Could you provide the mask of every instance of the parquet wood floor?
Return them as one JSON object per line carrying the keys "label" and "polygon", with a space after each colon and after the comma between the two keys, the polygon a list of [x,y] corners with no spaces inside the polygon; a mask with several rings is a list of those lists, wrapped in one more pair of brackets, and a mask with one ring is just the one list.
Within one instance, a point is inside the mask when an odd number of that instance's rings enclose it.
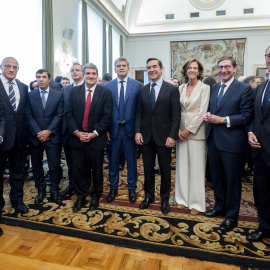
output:
{"label": "parquet wood floor", "polygon": [[94,242],[87,240],[59,235],[17,227],[9,226],[0,224],[4,232],[0,239],[0,270],[81,270],[85,269],[90,270],[240,270],[240,267],[184,258],[152,253]]}

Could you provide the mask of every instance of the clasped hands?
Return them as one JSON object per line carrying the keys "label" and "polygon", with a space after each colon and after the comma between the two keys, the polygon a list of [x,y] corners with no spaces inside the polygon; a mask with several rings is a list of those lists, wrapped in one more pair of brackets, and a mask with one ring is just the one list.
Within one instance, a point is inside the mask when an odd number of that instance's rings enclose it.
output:
{"label": "clasped hands", "polygon": [[[143,138],[141,133],[136,133],[135,136],[135,140],[136,144],[141,145],[143,145]],[[169,137],[166,140],[165,146],[169,148],[172,148],[175,144],[175,140]]]}
{"label": "clasped hands", "polygon": [[88,142],[98,136],[97,135],[97,134],[93,132],[94,133],[92,133],[77,131],[76,133],[75,131],[75,136],[77,136],[80,140],[82,142]]}
{"label": "clasped hands", "polygon": [[39,132],[38,131],[37,136],[38,140],[42,142],[45,142],[49,140],[49,137],[51,133],[51,131],[47,130],[43,130]]}
{"label": "clasped hands", "polygon": [[224,124],[224,117],[219,117],[221,116],[214,115],[209,112],[208,112],[204,115],[203,120],[206,122],[214,124]]}
{"label": "clasped hands", "polygon": [[191,132],[187,129],[186,129],[183,131],[182,132],[179,128],[178,137],[179,139],[184,141],[185,140],[186,140],[188,136],[189,136]]}

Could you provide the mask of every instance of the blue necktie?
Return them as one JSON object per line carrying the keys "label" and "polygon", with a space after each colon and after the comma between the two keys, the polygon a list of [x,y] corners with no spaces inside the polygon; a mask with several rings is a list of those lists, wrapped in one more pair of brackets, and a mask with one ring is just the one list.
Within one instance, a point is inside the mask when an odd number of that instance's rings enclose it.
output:
{"label": "blue necktie", "polygon": [[151,101],[152,109],[154,109],[155,103],[155,91],[154,87],[156,84],[157,83],[153,83],[151,86],[150,97]]}
{"label": "blue necktie", "polygon": [[120,81],[121,85],[120,92],[119,107],[119,111],[118,120],[120,121],[124,121],[125,119],[125,109],[124,94],[124,84],[123,86],[124,81]]}
{"label": "blue necktie", "polygon": [[263,100],[261,108],[262,112],[262,114],[264,114],[267,108],[269,102],[270,96],[270,81],[269,79],[268,83],[267,87],[266,87]]}
{"label": "blue necktie", "polygon": [[13,87],[13,82],[11,81],[9,81],[9,98],[12,106],[15,112],[16,109],[16,102],[15,93]]}
{"label": "blue necktie", "polygon": [[45,109],[46,104],[45,93],[47,92],[42,90],[41,94],[42,92],[42,100],[43,108]]}
{"label": "blue necktie", "polygon": [[226,84],[222,84],[220,88],[220,92],[217,98],[216,106],[218,107],[221,100],[224,94],[224,89],[226,86]]}

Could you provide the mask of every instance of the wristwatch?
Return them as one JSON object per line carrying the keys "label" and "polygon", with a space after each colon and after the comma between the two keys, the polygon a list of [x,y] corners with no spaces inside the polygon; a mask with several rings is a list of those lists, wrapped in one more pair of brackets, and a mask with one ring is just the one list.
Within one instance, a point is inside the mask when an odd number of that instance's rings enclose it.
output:
{"label": "wristwatch", "polygon": [[223,122],[223,123],[227,124],[228,120],[227,122],[227,117],[224,117]]}

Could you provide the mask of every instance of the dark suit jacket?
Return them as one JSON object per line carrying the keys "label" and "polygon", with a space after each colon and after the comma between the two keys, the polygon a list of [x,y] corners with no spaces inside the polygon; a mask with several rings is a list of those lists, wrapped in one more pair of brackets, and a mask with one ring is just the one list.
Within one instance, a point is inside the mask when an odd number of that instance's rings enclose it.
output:
{"label": "dark suit jacket", "polygon": [[263,156],[267,157],[267,162],[269,165],[270,161],[270,102],[263,116],[261,110],[262,97],[264,89],[267,83],[267,80],[266,82],[261,84],[257,87],[255,95],[254,110],[254,118],[250,126],[249,131],[251,131],[254,133],[258,140],[261,145],[261,150],[252,148],[252,157],[256,157],[259,151],[263,151],[264,155]]}
{"label": "dark suit jacket", "polygon": [[3,139],[4,138],[5,130],[6,121],[5,114],[5,110],[3,101],[1,95],[0,97],[0,135]]}
{"label": "dark suit jacket", "polygon": [[68,105],[68,101],[71,90],[73,88],[73,84],[71,84],[69,85],[65,87],[64,87],[63,91],[64,101],[64,113],[63,117],[61,131],[62,129],[62,135],[63,133],[64,135],[67,130],[67,125],[66,121],[65,112],[67,111]]}
{"label": "dark suit jacket", "polygon": [[37,147],[41,142],[37,138],[37,133],[43,130],[49,130],[53,133],[49,137],[50,142],[56,144],[61,142],[61,126],[64,108],[63,105],[63,94],[60,92],[50,88],[49,93],[46,104],[45,109],[43,107],[39,89],[34,90],[29,93],[29,105],[27,111],[27,115],[30,134],[29,132],[29,142]]}
{"label": "dark suit jacket", "polygon": [[[129,137],[132,138],[135,136],[135,121],[137,102],[137,98],[139,89],[142,87],[142,84],[134,79],[128,78],[127,81],[127,85],[125,97],[125,125],[126,131]],[[112,91],[113,98],[113,102],[112,121],[109,129],[110,135],[111,138],[115,138],[117,136],[118,130],[118,112],[119,108],[118,95],[118,90],[117,79],[115,79],[110,82],[104,85]]]}
{"label": "dark suit jacket", "polygon": [[206,139],[208,140],[212,131],[217,149],[227,152],[243,153],[246,151],[247,143],[247,136],[245,130],[245,126],[251,122],[253,115],[253,106],[254,96],[252,90],[250,86],[244,83],[234,80],[224,95],[218,107],[216,107],[216,103],[218,92],[220,88],[220,83],[213,85],[210,96],[209,109],[208,111],[212,114],[222,117],[229,116],[231,126],[227,128],[226,124],[214,124],[208,123],[206,131]]}
{"label": "dark suit jacket", "polygon": [[[102,86],[96,85],[95,91],[92,99],[91,104],[88,121],[88,131],[92,133],[95,129],[99,135],[99,136],[90,141],[90,146],[95,150],[100,150],[106,147],[107,141],[107,131],[111,120],[112,108],[112,95],[110,90]],[[79,86],[73,87],[69,96],[68,107],[66,113],[66,119],[68,128],[71,136],[70,139],[70,146],[75,148],[79,148],[84,147],[85,143],[81,142],[73,133],[75,130],[83,131],[82,126],[84,116],[85,106],[86,101],[85,98],[85,84]]]}
{"label": "dark suit jacket", "polygon": [[153,110],[152,109],[150,98],[150,84],[148,84],[142,88],[139,92],[138,97],[136,118],[135,129],[135,133],[142,133],[144,143],[147,144],[150,140],[152,134],[156,145],[165,146],[166,140],[169,137],[173,139],[177,140],[180,123],[181,112],[180,103],[180,97],[178,88],[173,85],[163,81],[162,85]]}
{"label": "dark suit jacket", "polygon": [[3,144],[0,147],[0,151],[7,151],[11,149],[14,144],[15,138],[17,138],[18,148],[22,148],[26,147],[27,143],[27,124],[26,111],[26,107],[28,103],[28,86],[24,84],[17,79],[16,80],[20,94],[20,101],[16,111],[14,111],[8,96],[3,85],[0,79],[0,94],[4,103],[6,119],[5,136]]}

